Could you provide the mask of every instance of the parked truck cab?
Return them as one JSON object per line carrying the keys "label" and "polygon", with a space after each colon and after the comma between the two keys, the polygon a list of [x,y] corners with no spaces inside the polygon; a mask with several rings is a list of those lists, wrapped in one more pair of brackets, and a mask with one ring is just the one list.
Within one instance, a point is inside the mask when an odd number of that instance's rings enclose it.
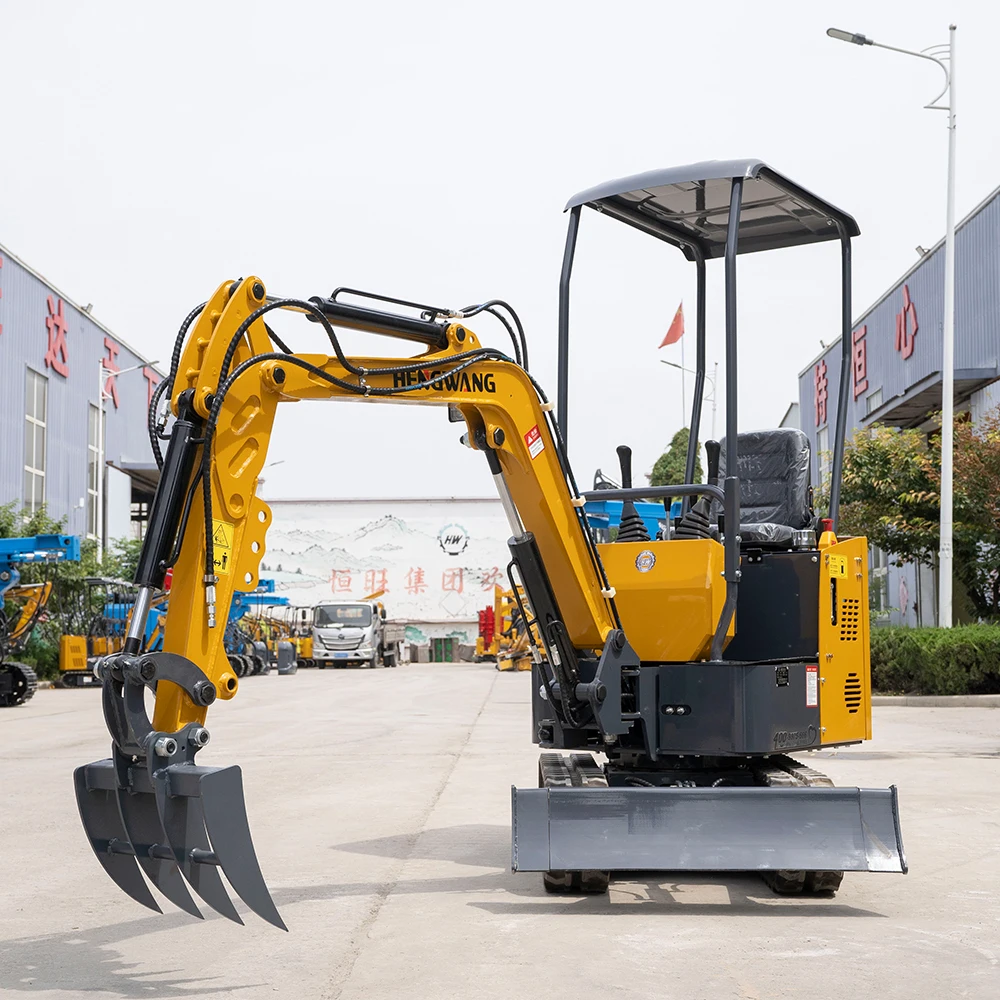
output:
{"label": "parked truck cab", "polygon": [[313,608],[312,649],[313,658],[321,669],[328,665],[339,666],[395,667],[399,659],[399,644],[402,639],[402,627],[387,623],[385,609],[380,601],[325,603]]}

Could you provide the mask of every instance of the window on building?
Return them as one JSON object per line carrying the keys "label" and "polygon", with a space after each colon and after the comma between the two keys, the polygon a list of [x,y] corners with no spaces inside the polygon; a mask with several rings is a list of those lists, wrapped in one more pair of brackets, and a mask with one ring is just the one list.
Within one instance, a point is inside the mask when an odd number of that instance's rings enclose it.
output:
{"label": "window on building", "polygon": [[28,368],[26,372],[25,411],[24,507],[33,514],[44,504],[45,494],[46,424],[47,418],[47,378]]}
{"label": "window on building", "polygon": [[832,459],[829,442],[829,428],[827,424],[817,432],[817,460],[821,486],[825,484],[830,474]]}
{"label": "window on building", "polygon": [[131,506],[131,515],[132,535],[134,539],[143,540],[145,537],[148,525],[151,500],[145,499],[137,501],[133,499]]}
{"label": "window on building", "polygon": [[880,388],[873,391],[867,395],[866,400],[867,405],[866,412],[870,414],[879,408],[882,404],[882,389]]}
{"label": "window on building", "polygon": [[89,538],[97,538],[98,510],[98,478],[100,454],[99,443],[99,411],[97,405],[89,404],[88,431],[87,519],[87,534]]}
{"label": "window on building", "polygon": [[872,615],[878,617],[887,617],[889,613],[888,572],[888,557],[885,551],[873,545],[870,549],[870,568],[869,575],[870,609]]}

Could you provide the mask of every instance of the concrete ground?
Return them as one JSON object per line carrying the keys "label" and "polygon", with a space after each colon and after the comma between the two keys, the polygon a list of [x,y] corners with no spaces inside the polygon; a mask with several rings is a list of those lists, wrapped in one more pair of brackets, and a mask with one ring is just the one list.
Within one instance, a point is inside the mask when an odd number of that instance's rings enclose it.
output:
{"label": "concrete ground", "polygon": [[291,933],[279,932],[247,912],[245,928],[210,914],[201,922],[164,904],[164,916],[134,904],[104,875],[83,838],[71,786],[71,768],[107,754],[97,691],[41,691],[23,708],[0,712],[0,996],[44,998],[230,997],[359,998],[696,998],[995,998],[1000,989],[1000,709],[877,708],[873,744],[805,758],[840,784],[899,785],[909,876],[849,874],[835,899],[774,898],[755,877],[660,875],[614,882],[607,897],[565,898],[546,896],[536,875],[509,872],[509,787],[535,782],[536,751],[529,742],[528,674],[497,673],[490,665],[423,664],[382,671],[313,671],[246,679],[236,701],[215,706],[208,715],[213,739],[201,762],[243,764],[248,810],[262,868]]}

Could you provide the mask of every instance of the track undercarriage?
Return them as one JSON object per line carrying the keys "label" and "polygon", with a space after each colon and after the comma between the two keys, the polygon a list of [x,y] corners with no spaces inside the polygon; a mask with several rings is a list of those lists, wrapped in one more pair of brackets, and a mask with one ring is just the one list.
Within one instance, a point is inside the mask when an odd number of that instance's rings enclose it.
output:
{"label": "track undercarriage", "polygon": [[37,676],[33,669],[25,664],[9,661],[0,665],[0,707],[11,707],[20,705],[32,698],[37,688]]}

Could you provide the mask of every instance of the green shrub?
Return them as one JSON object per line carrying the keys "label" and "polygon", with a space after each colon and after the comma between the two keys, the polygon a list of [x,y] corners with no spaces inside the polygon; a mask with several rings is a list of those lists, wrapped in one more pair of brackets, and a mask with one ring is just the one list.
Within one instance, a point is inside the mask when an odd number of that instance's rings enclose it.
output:
{"label": "green shrub", "polygon": [[871,630],[871,673],[873,690],[884,693],[901,694],[948,695],[1000,693],[1000,625],[967,625],[949,629],[931,628],[881,627]]}

